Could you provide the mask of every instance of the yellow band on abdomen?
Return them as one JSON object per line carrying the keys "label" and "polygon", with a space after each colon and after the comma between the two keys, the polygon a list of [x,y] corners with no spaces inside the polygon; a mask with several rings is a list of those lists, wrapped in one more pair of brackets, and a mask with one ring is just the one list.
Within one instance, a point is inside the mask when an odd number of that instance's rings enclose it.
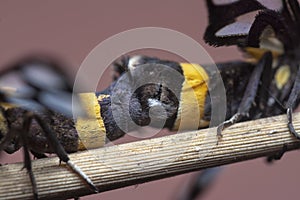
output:
{"label": "yellow band on abdomen", "polygon": [[173,127],[174,130],[184,130],[197,129],[201,127],[205,127],[209,125],[209,121],[203,120],[204,112],[205,100],[207,95],[208,89],[208,83],[209,77],[205,70],[201,66],[197,64],[181,63],[181,68],[182,66],[183,73],[185,80],[183,83],[180,99],[178,112],[177,117],[175,123]]}
{"label": "yellow band on abdomen", "polygon": [[101,147],[105,145],[106,135],[106,131],[103,120],[101,116],[101,109],[96,96],[95,97],[95,93],[82,93],[79,95],[80,97],[83,105],[87,114],[87,117],[82,118],[78,118],[76,122],[76,129],[79,135],[78,151],[79,150],[81,150],[97,148]]}

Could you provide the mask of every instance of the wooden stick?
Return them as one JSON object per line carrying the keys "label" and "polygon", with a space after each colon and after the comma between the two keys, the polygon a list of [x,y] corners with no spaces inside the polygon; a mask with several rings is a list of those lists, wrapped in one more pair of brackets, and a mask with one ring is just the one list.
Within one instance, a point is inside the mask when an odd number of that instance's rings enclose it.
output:
{"label": "wooden stick", "polygon": [[[216,129],[207,129],[176,134],[169,136],[113,146],[76,153],[70,155],[71,160],[79,166],[93,181],[101,191],[106,191],[122,187],[159,179],[205,168],[228,164],[274,154],[280,152],[285,144],[289,151],[300,147],[300,141],[295,139],[289,132],[287,128],[287,120],[285,115],[281,116],[240,123],[236,124],[224,130],[222,139],[217,145]],[[64,198],[68,198],[84,196],[92,193],[86,185],[69,169],[63,163],[60,167],[58,159],[55,157],[43,159],[33,161],[33,171],[36,178],[39,196],[41,199]],[[0,199],[32,199],[31,186],[29,178],[25,170],[21,170],[23,163],[5,165],[0,167]],[[295,129],[300,131],[300,113],[294,115],[294,121]]]}

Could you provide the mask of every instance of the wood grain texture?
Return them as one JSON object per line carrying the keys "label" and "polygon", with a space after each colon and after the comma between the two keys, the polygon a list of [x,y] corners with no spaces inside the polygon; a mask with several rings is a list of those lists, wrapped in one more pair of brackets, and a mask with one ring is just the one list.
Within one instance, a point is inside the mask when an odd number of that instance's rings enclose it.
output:
{"label": "wood grain texture", "polygon": [[[169,136],[113,146],[76,153],[70,155],[71,160],[79,166],[93,181],[101,191],[105,191],[159,179],[210,167],[228,164],[274,154],[278,152],[286,145],[289,150],[300,148],[300,141],[295,139],[288,131],[286,123],[286,115],[240,123],[234,125],[224,130],[222,140],[217,144],[216,129],[207,129],[176,134]],[[63,164],[59,166],[59,160],[55,157],[53,158],[42,159],[33,161],[33,171],[36,178],[39,196],[42,199],[62,199],[82,196],[92,194],[88,187],[69,169]],[[4,165],[0,167],[0,199],[32,199],[31,185],[26,170],[22,170],[22,163]],[[294,121],[295,129],[300,131],[300,113],[294,115]]]}

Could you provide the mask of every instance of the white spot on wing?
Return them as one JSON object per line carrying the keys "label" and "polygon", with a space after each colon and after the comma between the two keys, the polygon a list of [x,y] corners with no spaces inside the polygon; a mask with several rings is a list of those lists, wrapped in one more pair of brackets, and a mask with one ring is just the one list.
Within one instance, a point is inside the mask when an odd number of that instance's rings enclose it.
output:
{"label": "white spot on wing", "polygon": [[247,35],[250,29],[251,25],[250,23],[240,22],[236,22],[231,24],[230,24],[224,27],[218,31],[216,32],[216,36],[221,37],[234,36]]}

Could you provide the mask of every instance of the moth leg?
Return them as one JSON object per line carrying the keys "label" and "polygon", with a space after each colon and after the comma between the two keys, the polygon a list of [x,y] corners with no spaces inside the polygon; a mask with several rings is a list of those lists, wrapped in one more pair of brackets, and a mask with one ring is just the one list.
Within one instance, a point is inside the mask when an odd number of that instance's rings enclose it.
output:
{"label": "moth leg", "polygon": [[[296,79],[289,97],[288,101],[286,105],[287,111],[287,117],[288,121],[287,125],[290,132],[293,135],[298,139],[300,139],[300,135],[294,128],[292,119],[293,111],[293,107],[299,95],[300,85],[300,69],[298,69]],[[271,162],[274,160],[279,160],[283,155],[286,151],[287,149],[286,145],[285,145],[282,150],[273,156],[271,156],[267,158],[267,162]]]}
{"label": "moth leg", "polygon": [[9,132],[1,142],[0,145],[0,152],[5,149],[6,145],[14,138],[14,134],[16,134],[11,131],[9,131]]}
{"label": "moth leg", "polygon": [[[24,134],[28,135],[29,128],[31,123],[34,118],[44,132],[46,137],[47,138],[49,143],[61,161],[65,162],[72,170],[88,184],[93,191],[97,193],[98,191],[97,187],[96,187],[87,175],[77,166],[69,159],[68,155],[62,146],[59,142],[56,137],[56,135],[50,127],[37,115],[31,112],[27,112],[25,115],[23,130],[27,131]],[[29,154],[28,150],[27,151]],[[33,185],[35,184],[34,182]]]}
{"label": "moth leg", "polygon": [[258,86],[261,80],[261,77],[266,68],[267,69],[272,66],[272,56],[271,52],[266,52],[261,59],[255,67],[254,71],[252,73],[248,83],[243,97],[238,109],[238,112],[232,116],[229,120],[227,120],[220,124],[217,128],[217,134],[220,139],[222,137],[222,133],[221,133],[223,129],[230,126],[239,121],[242,117],[246,117],[247,116],[252,104],[254,101],[258,90]]}
{"label": "moth leg", "polygon": [[45,154],[36,152],[31,150],[30,149],[31,154],[35,157],[34,158],[40,159],[43,158],[47,158],[47,156]]}
{"label": "moth leg", "polygon": [[288,145],[284,144],[283,148],[277,153],[271,156],[268,156],[266,160],[268,163],[272,163],[274,159],[275,160],[280,160],[284,154],[287,150],[287,146]]}
{"label": "moth leg", "polygon": [[205,196],[203,196],[206,192],[212,185],[215,181],[217,177],[222,171],[223,167],[212,167],[214,168],[209,168],[204,170],[201,172],[194,175],[194,177],[189,180],[188,184],[187,184],[182,187],[181,185],[181,191],[180,191],[174,194],[177,196],[173,199],[180,200],[190,200],[201,199]]}
{"label": "moth leg", "polygon": [[[39,199],[38,198],[38,192],[36,182],[32,169],[32,165],[29,152],[28,143],[28,139],[29,129],[32,119],[33,118],[26,117],[23,122],[23,125],[22,130],[19,131],[23,145],[24,161],[24,167],[22,168],[26,168],[28,174],[31,182],[33,195],[35,200]],[[10,132],[14,132],[16,130],[14,130]]]}
{"label": "moth leg", "polygon": [[288,101],[286,105],[287,111],[288,126],[290,133],[291,133],[298,139],[300,139],[300,134],[295,131],[292,120],[293,107],[295,103],[296,102],[299,95],[300,89],[300,69],[298,65],[298,70],[297,74],[296,79],[289,97]]}
{"label": "moth leg", "polygon": [[32,166],[30,157],[27,145],[24,144],[23,146],[24,160],[24,168],[26,168],[28,174],[32,185],[32,190],[34,197],[35,200],[39,199],[38,198],[38,194],[36,182],[32,169]]}

